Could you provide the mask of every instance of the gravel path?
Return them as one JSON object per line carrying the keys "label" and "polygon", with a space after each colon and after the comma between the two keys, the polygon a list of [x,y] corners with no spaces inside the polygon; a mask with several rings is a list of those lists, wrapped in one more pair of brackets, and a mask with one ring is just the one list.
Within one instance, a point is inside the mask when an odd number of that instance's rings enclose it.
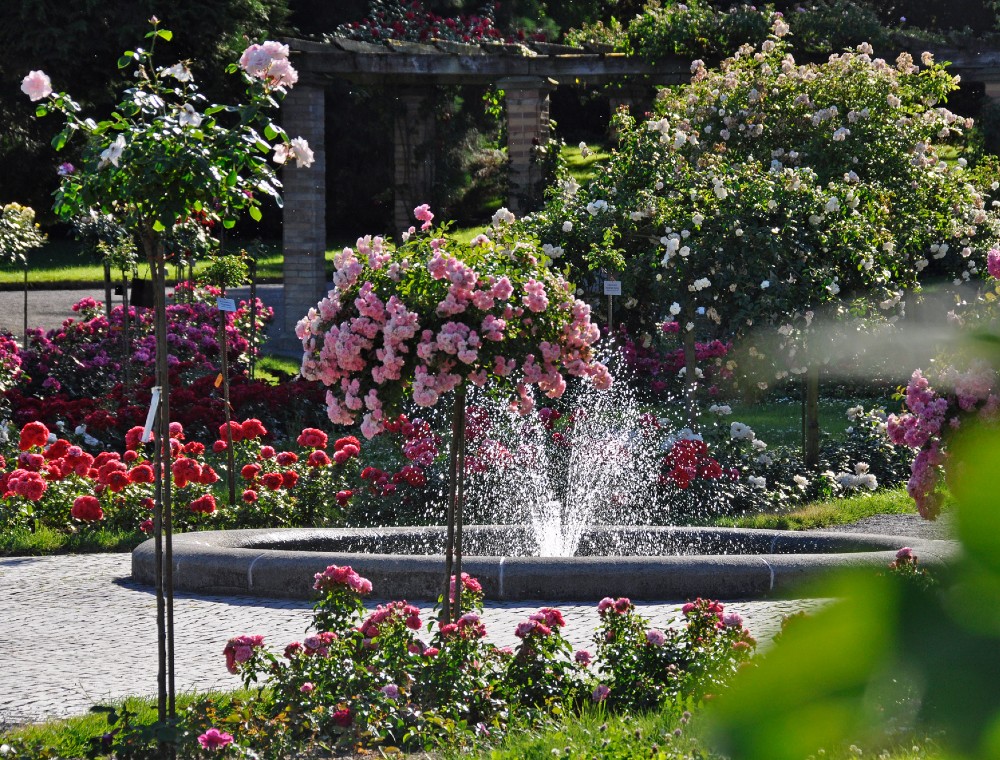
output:
{"label": "gravel path", "polygon": [[[151,589],[130,581],[130,554],[0,558],[0,730],[6,725],[80,714],[96,703],[132,695],[153,695],[156,691],[155,596]],[[221,652],[227,638],[244,633],[261,633],[273,648],[302,638],[310,619],[309,602],[232,596],[211,596],[180,593],[175,598],[176,685],[179,692],[234,688],[239,682],[226,671]],[[517,623],[542,605],[558,606],[567,618],[566,635],[575,647],[588,647],[598,623],[595,604],[537,602],[488,603],[484,616],[491,640],[501,646],[517,644],[513,631]],[[734,601],[726,607],[740,613],[754,636],[764,643],[774,637],[785,615],[821,605],[821,599]],[[930,538],[950,538],[949,519],[929,524],[914,515],[882,515],[832,530]],[[679,600],[637,602],[638,610],[660,628],[679,619]]]}
{"label": "gravel path", "polygon": [[[75,316],[71,307],[84,298],[89,297],[104,302],[104,288],[53,290],[31,290],[28,296],[28,328],[38,327],[48,330],[60,327],[65,320]],[[283,285],[268,284],[257,286],[258,297],[275,311],[274,319],[268,331],[268,340],[263,347],[265,351],[270,350],[280,338],[284,321]],[[0,291],[0,330],[10,332],[16,336],[23,335],[23,293],[19,291]],[[231,296],[237,300],[249,298],[249,287],[244,287],[231,290]],[[115,296],[112,305],[121,305],[121,297]]]}
{"label": "gravel path", "polygon": [[[155,596],[151,589],[130,582],[130,554],[107,554],[24,558],[0,558],[0,726],[77,714],[102,701],[133,695],[156,694]],[[310,618],[310,603],[303,601],[178,594],[175,601],[176,683],[178,691],[236,688],[240,682],[226,671],[221,653],[227,638],[244,633],[261,633],[272,647],[282,647],[292,640],[301,640]],[[756,638],[766,642],[777,632],[783,616],[818,605],[816,600],[737,601],[726,606],[742,615]],[[517,644],[513,631],[517,623],[546,603],[488,603],[484,616],[491,640],[501,646]],[[595,604],[548,602],[562,609],[567,621],[565,633],[575,647],[588,647],[598,622]],[[678,601],[637,603],[640,612],[662,628],[680,617]]]}

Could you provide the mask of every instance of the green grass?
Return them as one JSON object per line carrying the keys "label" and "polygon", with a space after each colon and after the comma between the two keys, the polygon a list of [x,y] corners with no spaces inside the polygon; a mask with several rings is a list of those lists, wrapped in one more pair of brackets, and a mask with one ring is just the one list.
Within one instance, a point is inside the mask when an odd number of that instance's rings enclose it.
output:
{"label": "green grass", "polygon": [[562,156],[566,163],[569,173],[578,183],[583,184],[594,176],[597,166],[611,157],[602,145],[588,143],[589,153],[585,158],[578,146],[565,146],[562,151]]}
{"label": "green grass", "polygon": [[[916,514],[913,500],[903,487],[875,492],[808,504],[793,511],[782,514],[766,513],[743,517],[722,517],[713,521],[714,526],[788,530],[804,530],[849,524],[868,517],[881,514]],[[945,509],[950,507],[950,496],[945,502]]]}
{"label": "green grass", "polygon": [[[721,422],[738,421],[747,424],[771,447],[779,446],[802,447],[802,404],[798,399],[751,404],[731,403],[732,413]],[[847,417],[847,409],[861,404],[867,411],[873,408],[881,408],[889,412],[899,409],[899,403],[887,398],[876,403],[869,400],[820,399],[819,418],[821,435],[841,436],[851,424]],[[702,419],[706,422],[715,421],[708,418],[712,416],[705,413]]]}
{"label": "green grass", "polygon": [[282,356],[264,355],[259,357],[256,363],[255,375],[256,379],[273,384],[283,382],[298,376],[301,365],[299,361]]}
{"label": "green grass", "polygon": [[[655,758],[659,760],[687,760],[691,758],[723,760],[723,756],[709,750],[704,731],[699,727],[697,709],[690,723],[683,721],[677,709],[669,708],[645,714],[608,716],[600,708],[588,707],[564,722],[543,729],[511,731],[498,749],[480,755],[491,760],[551,760],[558,757],[571,759],[600,758],[623,760],[634,758]],[[915,739],[898,746],[890,745],[864,748],[864,755],[889,760],[914,760],[940,757],[936,747],[925,739]],[[847,747],[837,749],[827,749],[817,756],[833,760],[853,760],[859,756]]]}
{"label": "green grass", "polygon": [[[703,730],[699,728],[697,708],[690,722],[681,717],[681,708],[670,707],[644,714],[609,716],[601,707],[587,706],[565,721],[554,721],[542,728],[524,729],[512,728],[505,739],[494,749],[476,753],[476,757],[494,760],[551,760],[555,757],[572,758],[605,758],[623,760],[640,757],[653,757],[662,760],[677,760],[694,757],[722,760],[723,756],[709,751]],[[77,758],[86,756],[93,740],[103,736],[109,727],[103,713],[89,713],[76,717],[17,727],[0,734],[0,743],[8,743],[19,749],[24,757]],[[894,746],[866,746],[864,755],[891,760],[914,760],[941,757],[934,744],[920,738]],[[119,708],[123,703],[136,717],[134,725],[148,725],[156,720],[155,700],[145,698],[130,698],[113,704]],[[222,709],[234,699],[245,701],[254,695],[250,692],[239,690],[225,693],[214,692],[203,695],[179,695],[177,701],[179,713],[196,700],[211,697]],[[826,750],[821,756],[835,760],[854,759],[857,755],[846,748]],[[459,752],[445,752],[437,757],[458,758]]]}
{"label": "green grass", "polygon": [[[709,751],[703,731],[699,728],[697,711],[690,723],[679,720],[678,710],[672,709],[637,715],[606,716],[603,710],[590,708],[562,723],[540,730],[511,731],[499,748],[479,756],[493,760],[551,760],[555,758],[604,758],[618,760],[637,758],[656,758],[660,760],[679,760],[691,758],[722,760],[724,756]],[[919,738],[899,745],[865,746],[862,755],[891,760],[914,760],[941,757],[935,744]],[[847,747],[825,750],[817,756],[833,760],[856,759],[858,755]]]}
{"label": "green grass", "polygon": [[[18,757],[73,758],[89,757],[92,740],[101,737],[110,729],[105,712],[90,712],[73,718],[35,723],[16,727],[0,733],[0,743],[6,743],[21,751]],[[156,699],[143,697],[132,697],[121,700],[113,700],[102,704],[120,709],[124,706],[134,716],[133,725],[149,725],[155,723],[157,716]],[[254,692],[241,689],[231,692],[208,692],[197,694],[178,694],[176,703],[179,714],[194,702],[212,698],[222,709],[234,699],[245,701],[252,698]]]}
{"label": "green grass", "polygon": [[109,530],[103,528],[68,534],[57,531],[45,526],[39,526],[37,530],[31,531],[26,528],[18,528],[8,531],[0,531],[0,556],[35,556],[59,554],[85,553],[129,552],[145,539],[146,535],[128,531]]}

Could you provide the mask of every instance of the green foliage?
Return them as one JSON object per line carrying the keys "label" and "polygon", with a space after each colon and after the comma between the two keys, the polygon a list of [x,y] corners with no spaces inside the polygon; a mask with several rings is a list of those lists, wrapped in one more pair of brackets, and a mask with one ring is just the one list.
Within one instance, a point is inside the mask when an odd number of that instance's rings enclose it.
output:
{"label": "green foliage", "polygon": [[1000,437],[995,430],[967,434],[954,455],[955,525],[966,552],[935,587],[911,581],[906,575],[849,575],[812,592],[840,600],[812,617],[794,620],[759,667],[738,676],[731,692],[720,699],[715,710],[717,748],[742,758],[800,758],[817,750],[890,734],[897,726],[909,726],[938,733],[952,757],[993,758],[1000,752],[1000,701],[992,680],[998,666],[1000,579],[1000,525],[996,508],[993,467],[1000,450]]}
{"label": "green foliage", "polygon": [[237,287],[246,283],[249,278],[249,269],[247,256],[241,255],[226,255],[212,257],[206,262],[206,266],[199,278],[200,282],[225,289]]}
{"label": "green foliage", "polygon": [[103,264],[108,264],[113,271],[131,272],[137,264],[137,253],[135,241],[125,228],[116,220],[113,214],[101,214],[93,210],[72,220],[76,239],[81,242],[82,252]]}
{"label": "green foliage", "polygon": [[47,237],[39,230],[35,220],[35,213],[33,209],[16,203],[10,203],[0,208],[0,265],[9,266],[27,267],[28,263],[27,255],[28,251],[39,247],[45,243]]}

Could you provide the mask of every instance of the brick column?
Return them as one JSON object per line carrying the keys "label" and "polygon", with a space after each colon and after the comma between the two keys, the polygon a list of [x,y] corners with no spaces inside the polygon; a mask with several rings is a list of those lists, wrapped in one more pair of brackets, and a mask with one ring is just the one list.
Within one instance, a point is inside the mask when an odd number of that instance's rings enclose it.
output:
{"label": "brick column", "polygon": [[281,106],[282,125],[291,138],[305,137],[316,157],[310,168],[296,168],[291,161],[282,171],[284,207],[283,226],[284,282],[283,295],[284,319],[274,326],[282,331],[274,338],[282,353],[301,353],[301,346],[295,336],[295,324],[325,295],[327,288],[325,269],[326,228],[325,90],[322,85],[300,84],[289,91]]}
{"label": "brick column", "polygon": [[397,239],[400,232],[415,224],[413,209],[423,203],[433,203],[433,193],[435,177],[435,144],[436,129],[435,116],[431,108],[433,89],[428,87],[408,87],[396,95],[394,106],[394,208],[392,236]]}
{"label": "brick column", "polygon": [[501,79],[496,86],[504,91],[507,115],[508,153],[509,169],[508,208],[519,215],[531,209],[541,198],[541,169],[533,157],[533,149],[549,141],[549,93],[555,86],[550,80],[530,77]]}

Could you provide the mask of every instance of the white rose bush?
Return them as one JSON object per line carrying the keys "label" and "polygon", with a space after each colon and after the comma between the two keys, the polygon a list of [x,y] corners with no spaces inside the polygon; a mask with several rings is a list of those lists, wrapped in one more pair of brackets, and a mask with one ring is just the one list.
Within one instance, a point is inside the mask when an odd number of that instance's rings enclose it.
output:
{"label": "white rose bush", "polygon": [[[984,270],[986,252],[996,241],[1000,227],[982,171],[963,162],[947,163],[941,159],[941,145],[962,145],[971,123],[941,106],[958,81],[926,55],[921,68],[905,53],[894,64],[875,57],[867,43],[817,64],[798,65],[784,37],[788,27],[777,20],[771,36],[759,47],[744,46],[714,70],[695,60],[690,85],[661,90],[652,114],[642,121],[623,111],[615,120],[621,143],[608,163],[584,187],[563,181],[549,189],[547,206],[524,224],[545,243],[562,249],[570,278],[602,266],[622,272],[623,292],[637,298],[639,307],[621,314],[629,331],[652,331],[665,318],[704,337],[739,339],[752,335],[762,348],[769,337],[786,348],[785,365],[773,368],[779,378],[804,369],[802,357],[794,354],[795,341],[818,314],[891,320],[903,312],[907,296],[928,276],[967,280]],[[666,315],[666,304],[678,303],[677,314]]]}
{"label": "white rose bush", "polygon": [[113,214],[136,230],[145,247],[196,211],[219,217],[226,228],[232,228],[239,212],[246,211],[255,219],[261,219],[261,198],[271,197],[280,202],[279,185],[274,166],[294,160],[297,166],[311,165],[313,153],[303,138],[291,138],[265,115],[299,78],[288,60],[288,47],[274,41],[251,45],[228,71],[242,76],[248,103],[232,105],[209,104],[199,91],[187,61],[159,67],[153,59],[157,40],[170,41],[172,32],[160,28],[154,18],[149,47],[127,51],[119,60],[119,68],[134,68],[135,85],[129,88],[110,118],[100,122],[80,116],[81,108],[68,94],[54,91],[49,74],[32,70],[22,81],[22,91],[37,104],[36,113],[40,118],[55,110],[66,117],[66,126],[52,142],[60,150],[75,133],[87,136],[82,166],[63,173],[55,205],[56,213],[68,219],[96,208]]}

